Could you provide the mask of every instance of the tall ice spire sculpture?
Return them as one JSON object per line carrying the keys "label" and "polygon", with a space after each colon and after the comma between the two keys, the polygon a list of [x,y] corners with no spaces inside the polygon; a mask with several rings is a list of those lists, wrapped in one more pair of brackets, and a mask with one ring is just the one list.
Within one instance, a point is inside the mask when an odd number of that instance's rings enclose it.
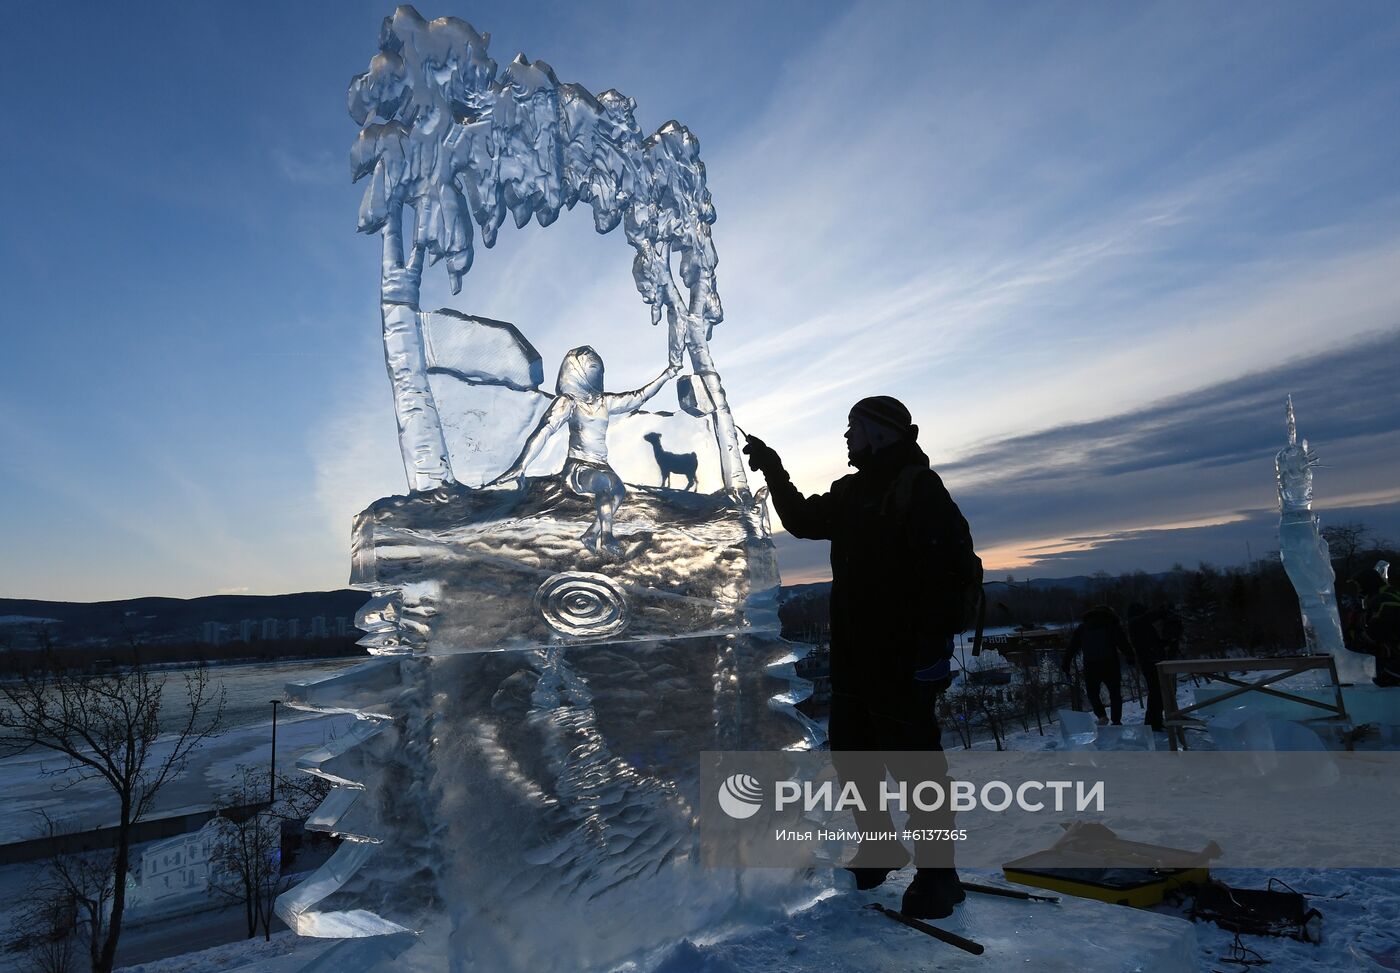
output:
{"label": "tall ice spire sculpture", "polygon": [[1333,655],[1341,681],[1350,683],[1369,682],[1374,674],[1374,658],[1346,649],[1334,590],[1335,580],[1328,544],[1319,531],[1318,518],[1312,509],[1313,493],[1313,469],[1318,462],[1306,439],[1299,442],[1293,403],[1289,395],[1286,408],[1287,444],[1276,456],[1276,473],[1281,512],[1280,529],[1280,555],[1286,571],[1298,595],[1307,647],[1310,652]]}
{"label": "tall ice spire sculpture", "polygon": [[[277,915],[302,936],[377,938],[318,961],[327,970],[543,972],[622,968],[685,938],[810,901],[823,883],[804,870],[707,868],[698,841],[701,751],[806,749],[821,744],[824,732],[795,709],[812,689],[794,670],[805,650],[778,637],[776,560],[761,497],[749,495],[727,402],[709,350],[710,330],[721,318],[709,225],[715,219],[695,136],[674,121],[643,138],[628,97],[559,83],[547,64],[518,57],[498,75],[484,35],[453,17],[428,22],[406,5],[385,20],[369,70],[351,81],[350,112],[361,128],[352,170],[368,180],[358,226],[382,236],[381,304],[385,352],[409,493],[375,501],[353,521],[350,583],[369,595],[356,620],[373,660],[331,677],[287,687],[290,706],[358,716],[354,730],[297,762],[334,786],[306,826],[342,839],[330,861],[276,901]],[[425,312],[417,306],[422,273],[442,263],[456,293],[471,265],[474,219],[488,247],[505,217],[547,225],[580,200],[589,203],[600,233],[621,225],[634,251],[633,277],[655,323],[667,318],[667,340],[631,392],[584,341],[566,356],[552,391],[544,386],[544,360],[515,325],[448,309]],[[693,448],[705,493],[645,485],[655,470],[649,434]],[[675,378],[680,410],[650,413],[646,403]]]}

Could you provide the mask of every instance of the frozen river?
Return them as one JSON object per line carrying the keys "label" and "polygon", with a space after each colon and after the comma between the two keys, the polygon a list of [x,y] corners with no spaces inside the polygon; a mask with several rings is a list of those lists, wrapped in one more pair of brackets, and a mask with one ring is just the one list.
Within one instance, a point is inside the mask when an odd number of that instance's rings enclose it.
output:
{"label": "frozen river", "polygon": [[[224,715],[226,724],[231,730],[253,724],[271,723],[271,700],[282,698],[284,684],[290,681],[307,679],[336,672],[365,661],[369,657],[357,657],[352,659],[318,660],[306,662],[261,663],[211,667],[209,671],[214,684],[223,686],[227,694]],[[178,712],[185,698],[182,670],[170,671],[163,701],[163,713]],[[279,719],[294,716],[290,711],[283,710]]]}
{"label": "frozen river", "polygon": [[[211,681],[225,690],[224,733],[208,741],[192,755],[183,775],[167,784],[158,801],[154,816],[211,807],[242,765],[265,766],[271,758],[271,699],[280,699],[286,682],[334,673],[365,660],[356,658],[211,667]],[[64,758],[49,752],[37,751],[0,760],[0,844],[38,836],[41,810],[77,829],[116,824],[116,810],[111,789],[97,780],[72,784]],[[279,715],[277,764],[280,772],[291,773],[298,755],[342,733],[352,718],[301,713],[283,708]],[[184,669],[160,673],[167,679],[162,705],[167,720],[176,716],[185,702]],[[163,755],[159,744],[153,759]]]}

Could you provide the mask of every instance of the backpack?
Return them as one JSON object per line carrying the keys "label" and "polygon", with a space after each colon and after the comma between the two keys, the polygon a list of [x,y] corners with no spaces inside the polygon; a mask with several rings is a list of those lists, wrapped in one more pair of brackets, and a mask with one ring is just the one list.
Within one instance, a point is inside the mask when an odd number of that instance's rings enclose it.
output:
{"label": "backpack", "polygon": [[[958,589],[956,598],[950,599],[957,633],[974,629],[973,656],[981,655],[986,606],[983,563],[970,544],[956,556],[951,582]],[[930,468],[911,465],[900,472],[895,481],[891,494],[894,510],[902,514],[910,509],[918,475]]]}

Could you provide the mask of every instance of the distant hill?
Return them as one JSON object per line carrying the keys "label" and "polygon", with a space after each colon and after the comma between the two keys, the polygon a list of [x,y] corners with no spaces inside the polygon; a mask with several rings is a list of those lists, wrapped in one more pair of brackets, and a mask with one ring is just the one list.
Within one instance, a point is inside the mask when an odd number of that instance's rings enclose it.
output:
{"label": "distant hill", "polygon": [[[43,631],[58,646],[73,648],[125,645],[132,640],[149,645],[184,643],[284,640],[357,635],[353,627],[355,613],[369,599],[365,591],[341,590],[270,595],[218,595],[187,599],[151,597],[89,603],[0,598],[0,648],[32,648]],[[823,603],[830,592],[830,581],[783,586],[779,601],[802,614],[798,606],[805,602]],[[1061,587],[1078,593],[1089,589],[1097,580],[1088,576],[1013,581],[1014,588],[1044,590]],[[1006,586],[1006,581],[987,581],[989,592]]]}
{"label": "distant hill", "polygon": [[1097,580],[1090,576],[1078,575],[1061,578],[1031,579],[1018,579],[1009,584],[1003,580],[989,578],[985,579],[985,586],[989,589],[1012,587],[1036,590],[1065,589],[1077,592],[1088,590]]}
{"label": "distant hill", "polygon": [[[1101,580],[1091,576],[1079,575],[1061,578],[1029,579],[1018,579],[1010,583],[1000,579],[986,578],[985,585],[989,591],[1008,588],[1040,590],[1065,589],[1078,593],[1086,591]],[[780,603],[798,602],[829,595],[831,581],[783,586],[780,593]],[[1148,575],[1151,580],[1167,577],[1171,572]]]}
{"label": "distant hill", "polygon": [[158,644],[345,636],[354,633],[354,616],[369,598],[366,592],[344,589],[276,595],[218,595],[187,599],[151,597],[89,603],[0,598],[0,647],[28,648],[36,644],[41,630],[57,645],[72,648],[126,643],[132,639],[145,644]]}

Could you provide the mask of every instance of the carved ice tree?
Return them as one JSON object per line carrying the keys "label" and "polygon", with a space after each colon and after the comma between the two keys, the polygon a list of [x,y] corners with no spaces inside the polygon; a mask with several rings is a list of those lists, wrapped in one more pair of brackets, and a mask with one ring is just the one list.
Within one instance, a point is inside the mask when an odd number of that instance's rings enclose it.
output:
{"label": "carved ice tree", "polygon": [[714,277],[718,260],[709,232],[715,216],[695,135],[674,120],[644,138],[634,118],[635,101],[612,89],[595,96],[577,84],[560,83],[549,65],[518,55],[501,74],[487,52],[489,37],[456,17],[427,21],[405,4],[382,23],[378,54],[349,87],[349,111],[362,130],[351,157],[354,179],[369,178],[360,208],[359,230],[383,235],[381,302],[386,362],[392,384],[401,450],[411,490],[430,490],[453,479],[450,460],[430,386],[418,300],[423,265],[444,262],[455,294],[473,261],[473,218],[489,248],[508,214],[519,228],[533,218],[544,227],[582,200],[590,204],[600,234],[621,226],[634,251],[633,278],[655,324],[667,318],[669,361],[679,365],[687,354],[703,391],[704,413],[713,415],[722,475],[729,491],[747,492],[735,428],[709,346],[711,330],[724,317]]}

